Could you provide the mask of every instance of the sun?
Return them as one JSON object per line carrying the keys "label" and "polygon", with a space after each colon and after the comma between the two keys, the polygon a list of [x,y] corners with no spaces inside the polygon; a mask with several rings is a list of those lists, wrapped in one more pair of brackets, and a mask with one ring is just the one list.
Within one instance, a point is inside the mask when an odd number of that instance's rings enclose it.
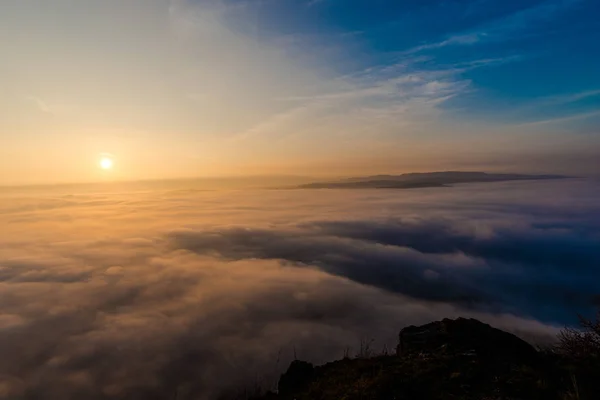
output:
{"label": "sun", "polygon": [[99,164],[102,169],[107,170],[111,169],[113,166],[113,161],[111,158],[107,157],[102,157]]}

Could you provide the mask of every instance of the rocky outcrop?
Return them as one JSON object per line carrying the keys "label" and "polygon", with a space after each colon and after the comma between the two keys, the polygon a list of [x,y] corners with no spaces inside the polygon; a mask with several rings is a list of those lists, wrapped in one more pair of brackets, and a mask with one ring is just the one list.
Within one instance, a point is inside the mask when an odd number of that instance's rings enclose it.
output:
{"label": "rocky outcrop", "polygon": [[397,355],[401,356],[413,353],[422,353],[431,354],[439,352],[467,356],[476,356],[487,359],[500,360],[513,360],[519,362],[530,362],[536,358],[537,352],[531,345],[514,335],[492,327],[474,319],[459,318],[455,320],[446,319],[421,326],[410,326],[401,330],[399,337],[399,344],[397,348]]}
{"label": "rocky outcrop", "polygon": [[473,319],[460,318],[455,320],[446,319],[421,326],[412,326],[402,329],[396,355],[382,355],[369,358],[361,357],[344,359],[319,366],[296,360],[280,378],[277,393],[268,393],[260,400],[387,400],[391,399],[400,400],[470,400],[493,399],[563,400],[572,385],[568,375],[551,355],[538,353],[532,346],[515,336]]}

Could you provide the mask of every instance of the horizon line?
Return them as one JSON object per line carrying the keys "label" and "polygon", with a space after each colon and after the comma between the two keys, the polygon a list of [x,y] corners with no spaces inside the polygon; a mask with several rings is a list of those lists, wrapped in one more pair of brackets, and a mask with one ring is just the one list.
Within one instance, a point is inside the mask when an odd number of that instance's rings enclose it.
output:
{"label": "horizon line", "polygon": [[566,178],[593,178],[597,176],[593,175],[566,175],[549,172],[545,173],[536,172],[536,173],[505,171],[498,171],[490,172],[483,170],[465,170],[450,169],[446,170],[419,170],[397,173],[392,172],[360,175],[361,174],[352,174],[342,175],[336,174],[315,176],[311,175],[289,174],[266,174],[244,175],[205,176],[183,177],[162,178],[128,179],[101,180],[91,181],[80,181],[45,183],[0,184],[0,189],[34,188],[39,187],[75,186],[90,185],[104,185],[134,183],[147,183],[208,180],[206,181],[231,180],[273,179],[282,179],[286,178],[302,180],[313,180],[321,181],[324,179],[333,179],[364,178],[382,176],[397,176],[409,174],[418,174],[450,172],[459,173],[517,174],[537,176],[544,175],[553,175],[562,176]]}

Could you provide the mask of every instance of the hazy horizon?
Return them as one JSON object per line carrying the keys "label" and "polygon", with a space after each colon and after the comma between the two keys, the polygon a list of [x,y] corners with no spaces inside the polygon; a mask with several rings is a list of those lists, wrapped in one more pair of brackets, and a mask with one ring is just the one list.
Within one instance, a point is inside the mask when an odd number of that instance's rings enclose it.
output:
{"label": "hazy horizon", "polygon": [[0,189],[8,189],[33,188],[38,187],[42,188],[51,187],[96,186],[116,186],[129,184],[136,185],[168,183],[177,184],[183,184],[206,183],[207,189],[216,190],[220,188],[241,189],[245,188],[262,189],[292,188],[300,184],[316,182],[334,181],[355,178],[362,178],[376,176],[398,176],[406,174],[424,174],[442,172],[481,172],[491,174],[551,175],[559,175],[570,179],[585,178],[595,179],[600,178],[600,174],[561,174],[551,170],[538,170],[533,172],[525,170],[506,169],[490,170],[458,169],[434,169],[430,170],[409,170],[393,172],[381,171],[377,173],[361,174],[338,174],[332,173],[308,175],[294,174],[274,174],[206,176],[195,176],[130,180],[126,179],[120,180],[110,179],[91,181],[83,181],[73,182],[69,181],[57,182],[6,184],[0,184]]}

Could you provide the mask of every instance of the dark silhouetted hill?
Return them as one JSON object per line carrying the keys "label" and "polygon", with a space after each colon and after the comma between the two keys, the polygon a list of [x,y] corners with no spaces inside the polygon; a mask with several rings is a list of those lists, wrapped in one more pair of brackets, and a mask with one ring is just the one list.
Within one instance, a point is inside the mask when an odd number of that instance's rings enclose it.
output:
{"label": "dark silhouetted hill", "polygon": [[538,351],[526,342],[511,334],[494,328],[477,320],[460,318],[456,320],[447,319],[418,327],[412,326],[402,329],[396,355],[384,355],[368,358],[347,358],[317,367],[302,361],[294,361],[280,379],[277,393],[270,393],[258,398],[264,400],[465,400],[581,400],[600,399],[599,370],[597,365],[579,368],[566,357],[554,351]]}
{"label": "dark silhouetted hill", "polygon": [[566,178],[565,176],[557,175],[535,175],[513,174],[496,174],[479,172],[445,171],[447,172],[415,173],[411,173],[399,175],[379,175],[373,176],[352,178],[331,182],[318,182],[301,185],[299,188],[310,189],[360,189],[364,188],[397,189],[421,188],[430,187],[441,187],[453,184],[466,183],[478,183],[525,180],[537,180],[560,179]]}

